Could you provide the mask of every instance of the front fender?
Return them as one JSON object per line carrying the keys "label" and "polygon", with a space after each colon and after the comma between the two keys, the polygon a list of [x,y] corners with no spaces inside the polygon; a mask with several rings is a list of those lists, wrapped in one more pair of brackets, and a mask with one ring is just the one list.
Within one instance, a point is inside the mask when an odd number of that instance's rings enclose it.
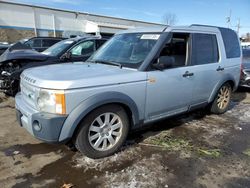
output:
{"label": "front fender", "polygon": [[103,93],[97,94],[90,97],[79,104],[69,115],[64,123],[59,139],[59,143],[60,142],[70,139],[73,135],[77,127],[81,121],[88,113],[97,108],[103,105],[113,103],[120,103],[125,105],[129,108],[132,113],[132,118],[134,126],[135,125],[139,124],[139,114],[137,106],[133,100],[128,96],[122,93],[118,92],[105,92]]}

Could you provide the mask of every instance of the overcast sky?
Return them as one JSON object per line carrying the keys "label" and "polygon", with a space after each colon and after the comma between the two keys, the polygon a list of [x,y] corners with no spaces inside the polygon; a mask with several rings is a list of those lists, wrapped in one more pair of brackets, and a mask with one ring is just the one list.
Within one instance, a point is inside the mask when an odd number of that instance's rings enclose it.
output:
{"label": "overcast sky", "polygon": [[111,16],[132,19],[153,22],[162,23],[164,14],[169,13],[175,14],[178,20],[176,25],[189,25],[193,23],[214,25],[221,26],[227,26],[226,17],[229,16],[230,8],[232,12],[231,21],[232,28],[236,30],[236,27],[239,17],[241,24],[240,34],[250,32],[250,0],[171,0],[133,0],[10,0],[16,2],[20,2],[29,4],[46,6],[55,8],[71,10]]}

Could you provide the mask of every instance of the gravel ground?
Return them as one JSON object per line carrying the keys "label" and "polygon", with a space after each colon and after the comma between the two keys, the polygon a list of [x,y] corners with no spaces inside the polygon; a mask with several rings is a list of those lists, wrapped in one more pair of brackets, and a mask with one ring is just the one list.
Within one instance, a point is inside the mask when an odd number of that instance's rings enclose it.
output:
{"label": "gravel ground", "polygon": [[65,146],[59,145],[50,145],[37,140],[27,133],[23,128],[19,127],[15,119],[14,99],[0,95],[0,187],[60,187],[64,184],[71,184],[75,187],[136,187],[140,188],[165,187],[233,187],[246,188],[250,186],[250,90],[246,89],[242,89],[234,94],[232,103],[228,112],[220,116],[214,115],[206,115],[198,111],[156,123],[142,130],[132,133],[129,137],[127,143],[121,151],[110,157],[97,160],[93,160],[86,157],[77,152],[69,151]]}

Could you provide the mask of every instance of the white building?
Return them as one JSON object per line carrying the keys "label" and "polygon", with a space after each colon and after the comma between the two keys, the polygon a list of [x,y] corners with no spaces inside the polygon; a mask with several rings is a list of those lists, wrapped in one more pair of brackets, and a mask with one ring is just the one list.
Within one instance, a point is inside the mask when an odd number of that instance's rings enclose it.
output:
{"label": "white building", "polygon": [[63,36],[63,33],[69,31],[91,33],[100,33],[103,35],[110,35],[115,33],[120,30],[138,27],[157,26],[162,25],[160,24],[119,18],[92,14],[82,12],[78,12],[70,11],[38,6],[24,4],[7,1],[0,1],[0,42],[3,41],[14,42],[22,38],[34,36]]}

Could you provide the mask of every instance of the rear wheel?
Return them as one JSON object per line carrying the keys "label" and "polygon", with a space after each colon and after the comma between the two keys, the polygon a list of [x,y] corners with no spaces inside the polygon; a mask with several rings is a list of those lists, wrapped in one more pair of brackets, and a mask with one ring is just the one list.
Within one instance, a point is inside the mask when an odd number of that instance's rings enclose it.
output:
{"label": "rear wheel", "polygon": [[231,85],[229,83],[225,83],[227,84],[222,85],[217,94],[211,106],[210,110],[212,113],[219,114],[225,113],[227,111],[230,104],[232,91]]}
{"label": "rear wheel", "polygon": [[77,135],[75,143],[77,149],[88,157],[93,158],[100,158],[105,157],[111,155],[117,151],[121,147],[125,141],[128,133],[129,127],[129,122],[128,117],[125,111],[121,106],[117,105],[105,105],[95,110],[88,115],[83,121],[80,126],[81,127]]}

